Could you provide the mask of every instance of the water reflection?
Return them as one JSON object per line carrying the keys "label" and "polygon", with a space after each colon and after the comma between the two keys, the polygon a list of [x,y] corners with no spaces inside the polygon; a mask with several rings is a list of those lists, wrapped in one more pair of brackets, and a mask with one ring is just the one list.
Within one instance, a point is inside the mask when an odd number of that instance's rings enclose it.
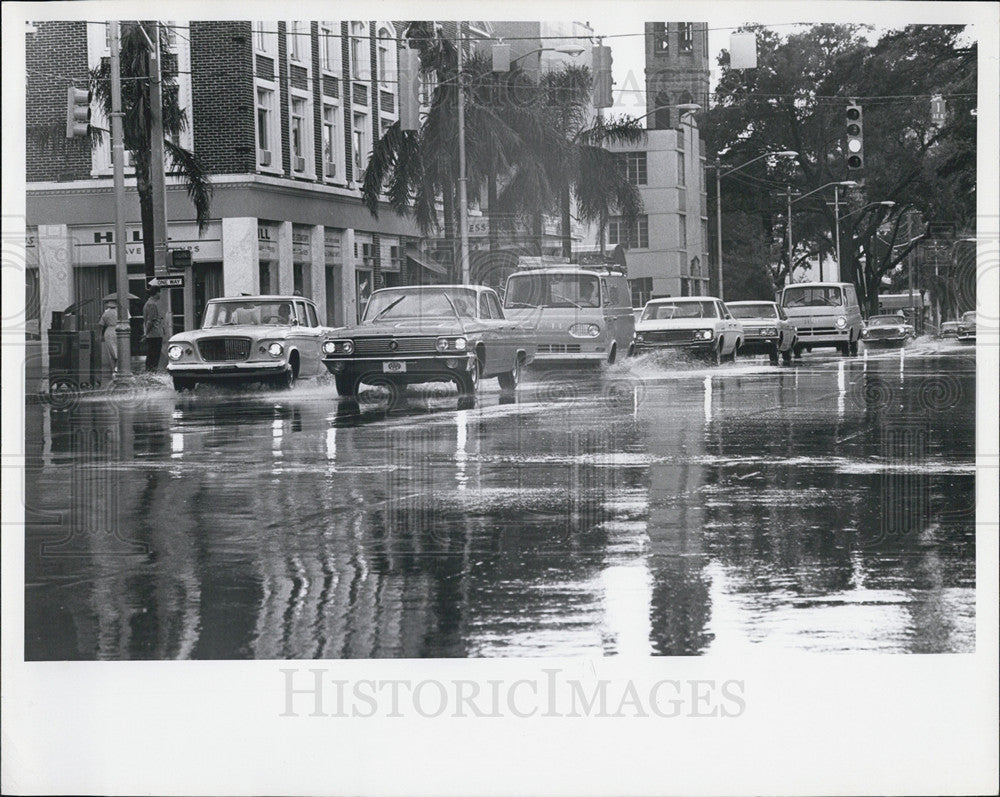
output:
{"label": "water reflection", "polygon": [[828,650],[955,651],[974,645],[974,366],[968,358],[907,356],[863,358],[792,370],[725,368],[708,375],[612,382],[595,374],[588,381],[524,386],[514,398],[485,393],[473,407],[458,409],[455,396],[419,396],[392,410],[311,396],[189,397],[153,394],[134,406],[84,401],[70,413],[27,407],[26,656],[31,659],[404,657],[514,655],[688,655],[751,645]]}

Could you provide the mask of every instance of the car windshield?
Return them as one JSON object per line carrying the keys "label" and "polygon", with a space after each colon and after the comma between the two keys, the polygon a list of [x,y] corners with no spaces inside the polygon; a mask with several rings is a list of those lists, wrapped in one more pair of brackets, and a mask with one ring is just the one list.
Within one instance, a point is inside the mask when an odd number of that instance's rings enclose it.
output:
{"label": "car windshield", "polygon": [[508,280],[504,307],[511,308],[542,307],[561,308],[582,307],[595,308],[600,306],[600,290],[597,276],[588,274],[536,274],[514,275]]}
{"label": "car windshield", "polygon": [[727,306],[732,316],[742,319],[747,318],[777,318],[777,308],[771,303],[760,303],[743,305],[737,304],[729,304]]}
{"label": "car windshield", "polygon": [[441,317],[455,318],[456,312],[460,318],[476,318],[476,295],[474,290],[450,289],[406,291],[398,290],[379,291],[372,295],[366,308],[364,321],[410,318]]}
{"label": "car windshield", "polygon": [[640,321],[652,320],[690,318],[719,318],[715,302],[709,301],[696,301],[661,302],[647,304]]}
{"label": "car windshield", "polygon": [[975,311],[971,311],[963,314],[961,320],[964,322],[975,322],[976,318]]}
{"label": "car windshield", "polygon": [[882,315],[869,318],[867,322],[869,326],[897,326],[905,322],[905,319],[901,317],[892,315]]}
{"label": "car windshield", "polygon": [[289,326],[296,323],[291,301],[271,300],[244,300],[242,301],[210,302],[206,308],[203,328],[210,328],[235,325],[260,325]]}
{"label": "car windshield", "polygon": [[813,286],[811,287],[792,287],[785,289],[782,302],[784,307],[838,307],[843,305],[842,289],[835,286]]}

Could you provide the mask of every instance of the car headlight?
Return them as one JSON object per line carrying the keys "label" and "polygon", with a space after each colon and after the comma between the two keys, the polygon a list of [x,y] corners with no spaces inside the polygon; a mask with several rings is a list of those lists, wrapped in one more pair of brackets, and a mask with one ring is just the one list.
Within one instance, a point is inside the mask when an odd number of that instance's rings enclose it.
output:
{"label": "car headlight", "polygon": [[353,353],[354,349],[354,343],[350,340],[331,340],[323,343],[322,350],[326,355],[341,354],[345,354],[349,355]]}
{"label": "car headlight", "polygon": [[643,333],[636,333],[635,338],[636,342],[642,343],[645,341],[645,337]]}
{"label": "car headlight", "polygon": [[869,334],[869,330],[867,329],[863,329],[861,333],[862,337],[867,337]]}
{"label": "car headlight", "polygon": [[599,325],[591,323],[590,324],[578,323],[570,326],[568,330],[569,334],[574,337],[588,338],[595,338],[600,335],[601,329]]}
{"label": "car headlight", "polygon": [[694,330],[694,340],[711,340],[713,337],[713,331],[709,329]]}
{"label": "car headlight", "polygon": [[847,319],[843,316],[839,316],[836,320],[836,326],[842,329],[847,325]]}
{"label": "car headlight", "polygon": [[282,355],[284,350],[283,346],[277,342],[273,342],[268,345],[267,350],[269,354],[273,357],[278,357]]}
{"label": "car headlight", "polygon": [[467,347],[467,341],[464,337],[452,338],[447,338],[443,337],[437,339],[436,347],[439,352],[456,351],[464,351]]}
{"label": "car headlight", "polygon": [[168,359],[175,361],[179,359],[183,356],[184,351],[182,346],[175,344],[168,347],[167,353]]}

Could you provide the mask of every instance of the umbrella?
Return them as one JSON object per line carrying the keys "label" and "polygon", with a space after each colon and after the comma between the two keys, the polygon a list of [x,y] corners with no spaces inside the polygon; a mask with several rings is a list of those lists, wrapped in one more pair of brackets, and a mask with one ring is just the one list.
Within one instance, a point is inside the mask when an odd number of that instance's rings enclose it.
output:
{"label": "umbrella", "polygon": [[[118,296],[117,292],[112,292],[103,297],[102,301],[117,300]],[[127,293],[128,299],[133,300],[140,298],[130,293]]]}

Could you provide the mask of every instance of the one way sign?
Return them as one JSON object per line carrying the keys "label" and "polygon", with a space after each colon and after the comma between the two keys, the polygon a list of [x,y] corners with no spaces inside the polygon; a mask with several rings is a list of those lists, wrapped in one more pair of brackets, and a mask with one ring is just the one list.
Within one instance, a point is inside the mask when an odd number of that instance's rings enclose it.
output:
{"label": "one way sign", "polygon": [[157,277],[157,282],[161,287],[176,288],[180,288],[184,287],[184,276],[170,276],[168,277]]}

